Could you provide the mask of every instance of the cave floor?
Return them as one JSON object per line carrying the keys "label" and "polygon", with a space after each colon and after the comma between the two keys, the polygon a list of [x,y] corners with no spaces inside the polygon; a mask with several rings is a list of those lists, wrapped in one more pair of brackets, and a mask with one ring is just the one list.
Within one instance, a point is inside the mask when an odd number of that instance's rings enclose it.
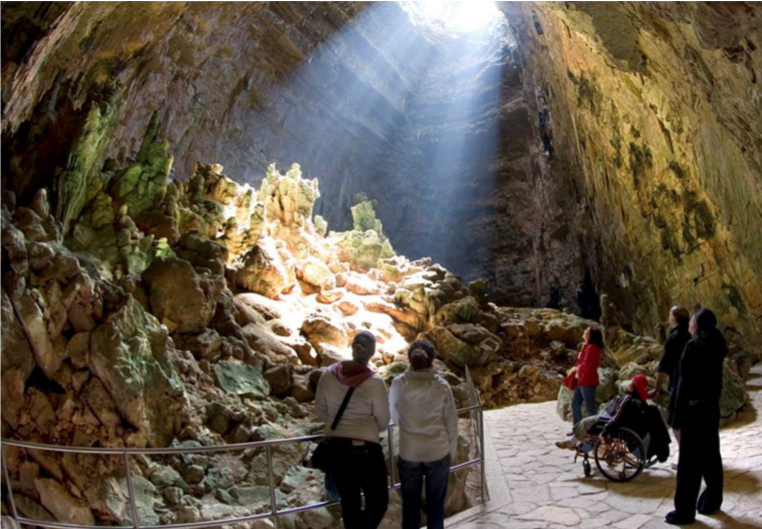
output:
{"label": "cave floor", "polygon": [[[673,509],[675,474],[670,465],[676,458],[675,444],[670,445],[673,453],[669,462],[646,470],[632,482],[623,484],[613,483],[600,474],[594,464],[591,478],[584,477],[581,461],[574,463],[573,452],[557,449],[553,442],[562,439],[570,427],[556,416],[554,402],[547,403],[518,405],[485,413],[487,432],[488,483],[491,497],[489,503],[451,519],[447,526],[462,529],[535,529],[615,527],[621,529],[643,529],[670,527],[662,521],[666,513]],[[751,374],[748,385],[751,402],[735,422],[721,431],[721,442],[725,473],[725,501],[722,513],[712,517],[698,515],[696,522],[688,527],[735,528],[762,528],[762,380],[762,366],[757,366]]]}

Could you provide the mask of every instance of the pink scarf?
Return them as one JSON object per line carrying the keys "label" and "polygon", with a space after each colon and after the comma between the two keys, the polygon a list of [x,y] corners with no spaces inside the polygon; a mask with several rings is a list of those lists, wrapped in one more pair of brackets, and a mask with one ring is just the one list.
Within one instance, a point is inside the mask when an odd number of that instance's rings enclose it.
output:
{"label": "pink scarf", "polygon": [[329,369],[337,378],[341,384],[355,388],[359,387],[362,383],[371,377],[373,373],[367,365],[350,360],[334,364]]}

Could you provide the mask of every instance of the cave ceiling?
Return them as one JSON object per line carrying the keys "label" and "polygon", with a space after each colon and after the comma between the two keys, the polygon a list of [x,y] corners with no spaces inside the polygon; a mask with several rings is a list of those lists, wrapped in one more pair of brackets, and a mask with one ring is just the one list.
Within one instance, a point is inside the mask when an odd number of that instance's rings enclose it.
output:
{"label": "cave ceiling", "polygon": [[[314,207],[335,231],[351,223],[349,208],[364,196],[373,200],[394,249],[411,257],[429,256],[467,279],[486,278],[496,300],[514,305],[556,306],[594,317],[600,311],[596,296],[607,292],[629,327],[649,333],[672,304],[711,306],[746,334],[762,335],[762,132],[760,6],[756,3],[542,3],[497,2],[503,17],[488,29],[466,37],[424,23],[404,4],[359,2],[110,2],[44,3],[3,3],[2,76],[3,186],[26,202],[72,163],[73,139],[90,133],[94,152],[77,154],[79,160],[121,163],[136,153],[153,116],[168,144],[175,179],[188,180],[197,161],[223,164],[226,174],[240,183],[259,184],[269,163],[286,168],[297,161],[305,174],[319,179],[321,197]],[[552,136],[553,156],[543,154],[542,135]],[[96,128],[87,118],[95,106],[102,112]]]}

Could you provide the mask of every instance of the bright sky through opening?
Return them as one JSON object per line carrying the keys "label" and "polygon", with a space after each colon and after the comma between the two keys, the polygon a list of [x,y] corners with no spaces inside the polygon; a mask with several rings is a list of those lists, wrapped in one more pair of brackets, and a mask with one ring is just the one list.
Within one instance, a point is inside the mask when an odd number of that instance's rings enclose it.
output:
{"label": "bright sky through opening", "polygon": [[433,25],[439,24],[446,30],[462,32],[473,32],[487,27],[501,15],[494,1],[447,2],[442,1],[409,2],[410,7],[419,13],[419,15]]}

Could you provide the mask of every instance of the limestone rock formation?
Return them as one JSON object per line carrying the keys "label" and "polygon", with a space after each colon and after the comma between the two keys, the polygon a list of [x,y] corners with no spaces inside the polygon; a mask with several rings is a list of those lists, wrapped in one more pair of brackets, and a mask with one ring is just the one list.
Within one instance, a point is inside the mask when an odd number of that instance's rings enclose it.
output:
{"label": "limestone rock formation", "polygon": [[762,260],[757,227],[762,223],[759,188],[762,181],[760,99],[759,77],[762,72],[760,6],[755,4],[719,4],[703,2],[680,4],[522,4],[500,3],[510,18],[519,52],[538,85],[554,95],[547,102],[552,115],[555,161],[582,190],[592,217],[590,226],[603,249],[596,264],[599,290],[608,292],[628,323],[638,332],[647,332],[663,319],[671,304],[702,305],[717,311],[724,325],[732,325],[748,336],[761,336],[760,315],[762,308]]}
{"label": "limestone rock formation", "polygon": [[[297,165],[283,176],[270,166],[257,195],[223,175],[221,166],[198,164],[190,182],[166,182],[166,167],[153,174],[144,160],[146,148],[161,158],[167,151],[165,143],[151,140],[141,148],[138,165],[128,159],[125,169],[111,163],[109,186],[98,189],[71,222],[71,236],[65,238],[52,216],[44,190],[36,194],[30,208],[20,208],[6,194],[2,214],[3,435],[59,444],[122,446],[160,446],[238,442],[305,433],[320,367],[348,358],[350,340],[360,327],[372,330],[379,340],[376,368],[388,374],[404,371],[406,343],[427,326],[427,303],[400,305],[394,302],[396,286],[387,283],[375,267],[363,275],[350,270],[354,265],[314,229],[311,206],[319,195],[316,180],[304,180]],[[165,460],[143,460],[133,469],[139,512],[145,523],[211,519],[225,513],[250,513],[253,490],[261,490],[267,478],[258,471],[263,458],[190,455]],[[40,519],[89,524],[98,521],[128,523],[130,519],[120,469],[107,458],[57,457],[18,449],[8,467],[15,481],[25,483],[18,509]],[[300,468],[307,455],[307,446],[286,447],[275,459],[276,478],[286,491],[295,489],[299,479],[313,479],[306,470],[285,480],[289,469]],[[432,289],[449,275],[443,269],[395,258],[384,266],[399,277],[428,269]],[[499,349],[501,342],[486,331],[453,327],[477,351]],[[450,501],[451,510],[467,506],[464,477],[456,480]],[[465,396],[461,378],[449,373],[457,394]],[[114,235],[117,244],[98,245]],[[241,467],[245,471],[231,476],[231,467]],[[145,136],[156,139],[155,129]]]}

